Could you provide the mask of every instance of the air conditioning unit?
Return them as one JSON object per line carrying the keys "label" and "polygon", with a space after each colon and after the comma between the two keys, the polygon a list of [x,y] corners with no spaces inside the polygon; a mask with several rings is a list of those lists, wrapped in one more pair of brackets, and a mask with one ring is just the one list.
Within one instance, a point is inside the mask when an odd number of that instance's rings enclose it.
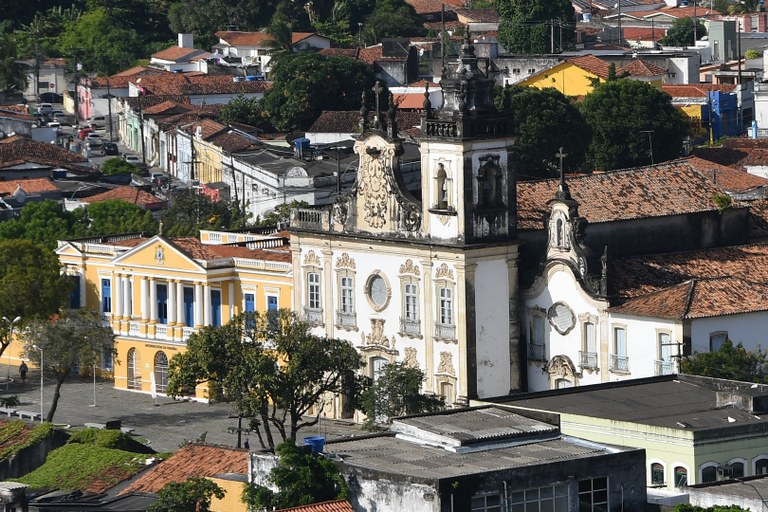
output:
{"label": "air conditioning unit", "polygon": [[733,468],[729,465],[725,465],[723,466],[719,466],[717,469],[717,474],[719,478],[729,478],[733,477],[734,473]]}

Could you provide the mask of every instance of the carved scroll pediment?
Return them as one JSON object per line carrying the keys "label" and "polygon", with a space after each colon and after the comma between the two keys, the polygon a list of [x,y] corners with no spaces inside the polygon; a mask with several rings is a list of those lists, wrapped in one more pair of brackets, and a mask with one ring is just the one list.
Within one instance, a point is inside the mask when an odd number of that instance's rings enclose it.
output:
{"label": "carved scroll pediment", "polygon": [[354,269],[356,268],[356,264],[354,259],[350,257],[348,253],[344,252],[336,261],[336,268],[345,268]]}
{"label": "carved scroll pediment", "polygon": [[437,373],[450,375],[454,377],[456,373],[453,364],[452,357],[452,353],[444,351],[440,353],[440,361],[438,366]]}
{"label": "carved scroll pediment", "polygon": [[321,266],[321,261],[318,255],[314,251],[310,250],[305,256],[303,261],[303,265],[308,266]]}
{"label": "carved scroll pediment", "polygon": [[411,274],[416,276],[420,276],[420,268],[416,265],[415,265],[411,259],[407,259],[400,267],[399,272],[401,274]]}
{"label": "carved scroll pediment", "polygon": [[453,270],[451,270],[445,262],[439,267],[437,269],[435,275],[435,279],[447,279],[453,281],[454,277]]}

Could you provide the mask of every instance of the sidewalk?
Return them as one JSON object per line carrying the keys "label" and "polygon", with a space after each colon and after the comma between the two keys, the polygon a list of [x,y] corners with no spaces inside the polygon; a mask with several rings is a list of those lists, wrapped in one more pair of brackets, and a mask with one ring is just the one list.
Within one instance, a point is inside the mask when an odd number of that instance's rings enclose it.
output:
{"label": "sidewalk", "polygon": [[[114,389],[112,381],[96,380],[96,406],[94,407],[94,385],[92,379],[71,376],[62,386],[54,423],[69,425],[74,428],[81,427],[86,423],[104,423],[109,420],[120,420],[123,427],[134,429],[133,435],[148,441],[151,447],[160,452],[174,451],[186,441],[192,441],[204,436],[206,442],[236,447],[237,439],[236,431],[237,419],[228,417],[237,413],[232,405],[223,403],[212,404],[177,401],[161,395],[154,401],[150,395]],[[40,372],[36,369],[30,369],[25,384],[20,381],[17,367],[11,367],[10,374],[13,381],[6,390],[6,384],[0,384],[0,396],[17,395],[22,403],[20,410],[40,411]],[[362,433],[360,427],[351,423],[321,420],[317,426],[300,431],[299,438],[316,435],[336,437]],[[54,391],[54,381],[46,375],[44,390],[44,413],[48,413]],[[249,440],[251,448],[259,448],[258,441],[255,435],[248,436],[244,434],[242,440]],[[0,379],[5,379],[8,369],[6,364],[0,364]],[[247,427],[247,420],[243,420],[243,426]]]}

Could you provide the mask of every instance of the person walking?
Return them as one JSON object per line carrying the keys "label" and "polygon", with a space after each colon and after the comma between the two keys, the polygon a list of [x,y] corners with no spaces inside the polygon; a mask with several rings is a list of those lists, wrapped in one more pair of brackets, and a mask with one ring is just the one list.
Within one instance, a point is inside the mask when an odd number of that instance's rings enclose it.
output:
{"label": "person walking", "polygon": [[26,377],[28,372],[28,367],[24,361],[22,361],[20,366],[19,368],[19,372],[21,379],[23,383],[26,381]]}

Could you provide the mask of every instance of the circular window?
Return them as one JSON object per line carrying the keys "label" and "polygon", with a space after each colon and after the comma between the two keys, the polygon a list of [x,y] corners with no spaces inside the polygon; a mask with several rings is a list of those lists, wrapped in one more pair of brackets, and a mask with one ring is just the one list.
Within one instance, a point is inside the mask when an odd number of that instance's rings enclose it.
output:
{"label": "circular window", "polygon": [[388,285],[385,279],[380,274],[374,274],[368,279],[367,294],[369,299],[373,307],[378,311],[383,310],[387,305],[390,297],[390,293]]}

